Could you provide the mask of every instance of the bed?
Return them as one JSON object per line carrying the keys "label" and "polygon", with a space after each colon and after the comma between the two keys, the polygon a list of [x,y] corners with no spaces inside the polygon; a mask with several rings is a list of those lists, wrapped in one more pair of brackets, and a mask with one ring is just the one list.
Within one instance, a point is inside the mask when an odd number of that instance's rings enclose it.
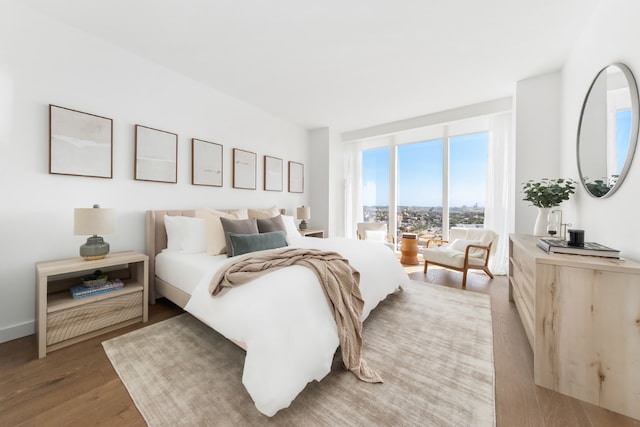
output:
{"label": "bed", "polygon": [[[302,266],[292,266],[268,273],[258,279],[228,291],[223,296],[212,297],[209,291],[209,284],[218,270],[234,261],[234,257],[204,253],[187,253],[169,250],[164,216],[195,218],[197,210],[157,210],[146,212],[146,249],[149,256],[149,294],[151,303],[161,296],[170,300],[244,349],[246,354],[242,381],[259,411],[269,417],[288,406],[310,381],[319,381],[330,372],[333,357],[339,345],[338,332],[334,318],[319,281],[312,271]],[[303,237],[290,229],[286,236],[290,247],[337,252],[349,260],[351,265],[360,272],[360,290],[364,304],[362,320],[388,295],[401,288],[409,279],[393,252],[380,243],[353,239]]]}

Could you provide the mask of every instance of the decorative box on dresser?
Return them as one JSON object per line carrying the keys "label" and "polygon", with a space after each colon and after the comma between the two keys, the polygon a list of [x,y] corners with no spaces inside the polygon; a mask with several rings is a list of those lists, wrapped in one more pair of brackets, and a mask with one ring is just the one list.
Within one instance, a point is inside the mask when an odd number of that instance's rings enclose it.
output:
{"label": "decorative box on dresser", "polygon": [[534,354],[534,380],[536,384],[640,420],[640,264],[633,261],[575,255],[549,254],[536,246],[537,237],[526,235],[510,235],[509,297],[515,304]]}
{"label": "decorative box on dresser", "polygon": [[[86,261],[80,257],[36,263],[37,325],[38,357],[42,358],[49,352],[127,325],[142,321],[146,322],[148,318],[148,256],[134,251],[128,251],[109,254],[102,260]],[[120,278],[125,285],[122,289],[75,299],[71,295],[70,288],[81,283],[81,277],[91,273],[96,270],[102,270],[111,278]]]}

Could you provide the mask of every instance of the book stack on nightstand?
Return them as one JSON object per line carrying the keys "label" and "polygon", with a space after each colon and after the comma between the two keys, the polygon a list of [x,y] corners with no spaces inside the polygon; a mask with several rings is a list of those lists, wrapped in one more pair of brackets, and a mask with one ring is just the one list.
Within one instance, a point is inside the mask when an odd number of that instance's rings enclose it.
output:
{"label": "book stack on nightstand", "polygon": [[79,285],[71,287],[70,291],[73,298],[82,298],[100,294],[123,289],[124,285],[123,281],[118,278],[107,280],[104,284],[95,286],[88,287],[84,285]]}

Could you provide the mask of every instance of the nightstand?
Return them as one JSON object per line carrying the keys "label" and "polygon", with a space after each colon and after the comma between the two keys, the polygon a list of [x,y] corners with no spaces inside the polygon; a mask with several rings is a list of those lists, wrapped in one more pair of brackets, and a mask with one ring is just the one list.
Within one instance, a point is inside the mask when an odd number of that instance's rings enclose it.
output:
{"label": "nightstand", "polygon": [[[49,352],[96,336],[136,322],[148,322],[148,256],[134,251],[128,251],[109,254],[102,260],[87,261],[80,257],[36,263],[37,327],[38,357],[43,358]],[[70,287],[81,284],[81,277],[90,274],[96,270],[103,270],[110,279],[119,278],[124,282],[124,288],[82,298],[72,298]]]}
{"label": "nightstand", "polygon": [[319,230],[305,229],[303,230],[299,230],[300,234],[303,236],[307,237],[311,237],[324,238],[324,230]]}

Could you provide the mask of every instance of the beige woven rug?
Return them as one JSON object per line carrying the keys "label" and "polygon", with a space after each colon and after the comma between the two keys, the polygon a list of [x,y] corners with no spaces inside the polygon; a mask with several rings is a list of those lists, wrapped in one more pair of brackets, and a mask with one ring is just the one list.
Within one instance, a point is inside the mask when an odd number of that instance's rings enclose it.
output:
{"label": "beige woven rug", "polygon": [[339,354],[335,356],[331,373],[321,381],[310,383],[288,408],[270,418],[259,413],[241,383],[244,351],[187,313],[104,342],[105,351],[141,413],[150,426],[467,426],[495,426],[493,343],[489,296],[412,281],[404,291],[391,295],[372,312],[364,327],[364,358],[383,376],[384,384],[365,384],[343,369]]}

